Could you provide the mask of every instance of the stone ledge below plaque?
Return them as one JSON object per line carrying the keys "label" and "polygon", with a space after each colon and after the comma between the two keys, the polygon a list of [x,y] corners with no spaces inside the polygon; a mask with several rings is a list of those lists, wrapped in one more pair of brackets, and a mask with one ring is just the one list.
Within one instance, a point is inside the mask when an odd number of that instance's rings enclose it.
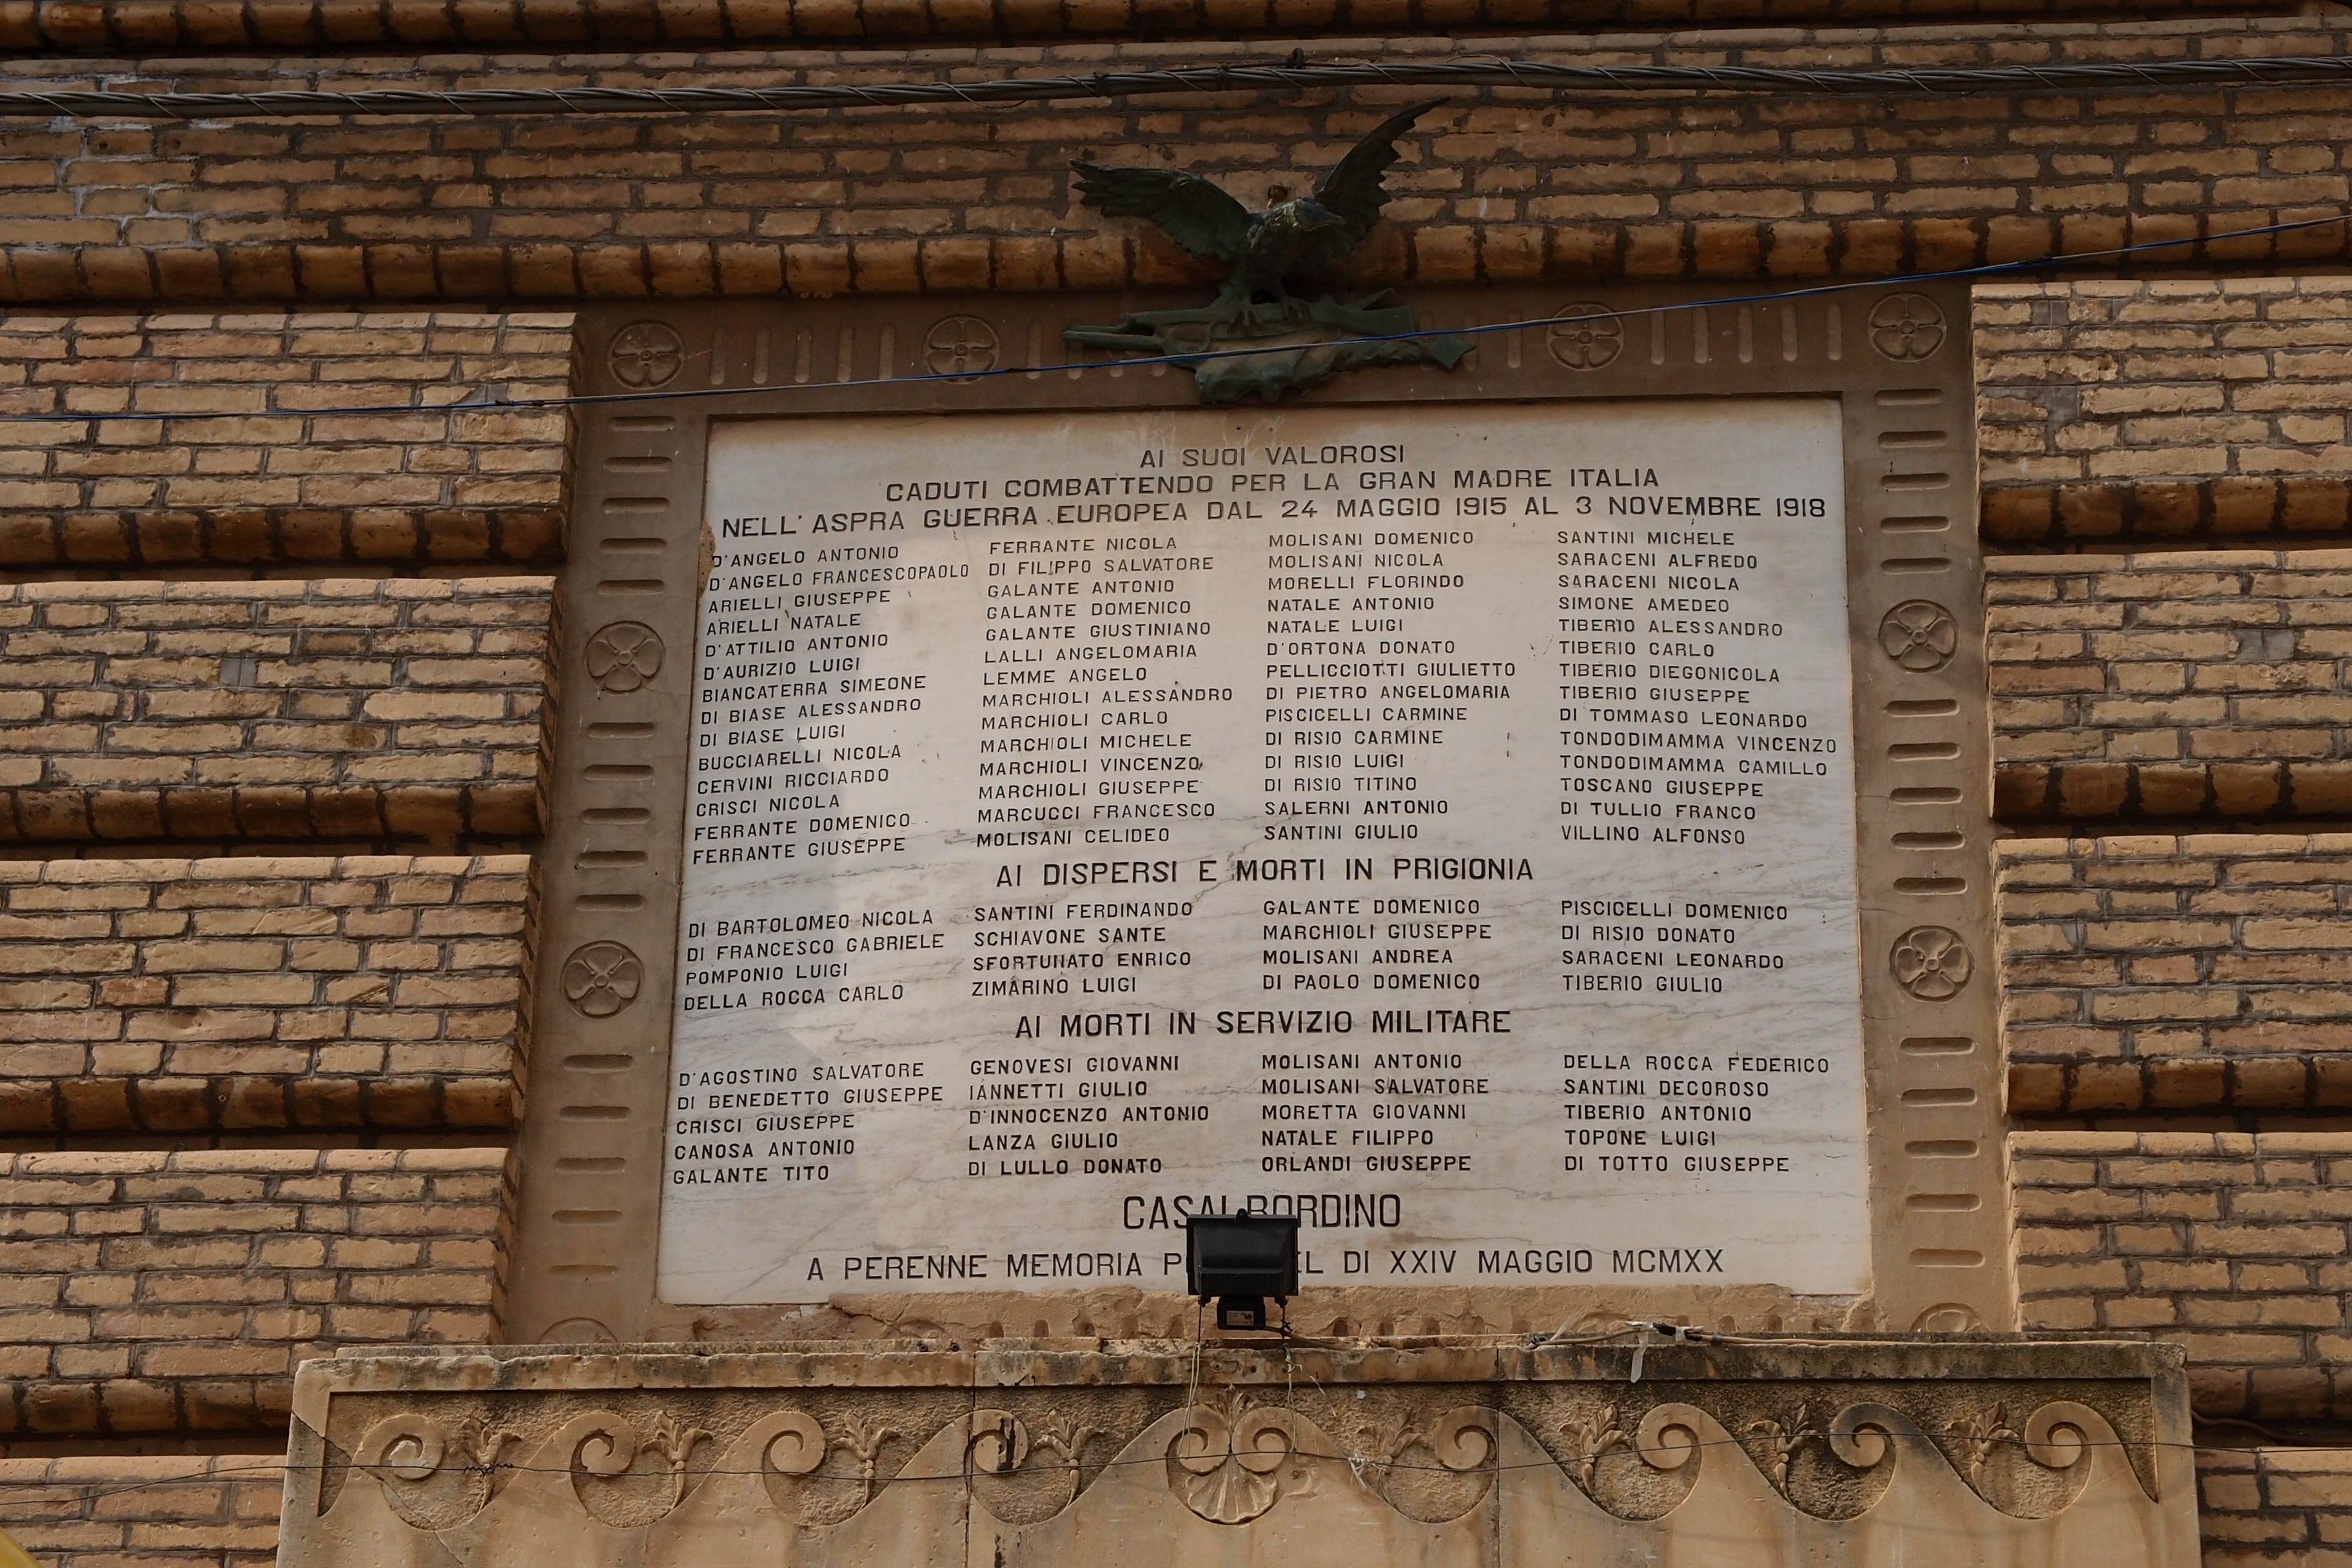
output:
{"label": "stone ledge below plaque", "polygon": [[1203,1347],[1170,1341],[887,1342],[856,1352],[780,1346],[712,1352],[691,1346],[366,1352],[307,1363],[298,1384],[280,1563],[292,1568],[409,1561],[496,1568],[530,1562],[730,1564],[887,1561],[897,1563],[1283,1563],[1684,1561],[1746,1539],[1766,1562],[2192,1564],[2198,1552],[2187,1406],[2176,1348],[2112,1340],[1865,1339],[1639,1344],[1621,1335],[1604,1343],[1503,1339]]}
{"label": "stone ledge below plaque", "polygon": [[[1288,1328],[1313,1340],[1582,1335],[1633,1321],[1681,1321],[1727,1333],[1794,1333],[1976,1329],[1981,1323],[1890,1321],[1874,1297],[1806,1295],[1771,1285],[1713,1285],[1692,1274],[1658,1274],[1633,1282],[1577,1283],[1570,1273],[1560,1282],[1519,1284],[1332,1285],[1312,1280],[1284,1309]],[[912,1338],[971,1344],[1010,1335],[1029,1339],[1174,1339],[1188,1343],[1206,1321],[1202,1304],[1177,1292],[1100,1280],[1073,1280],[1052,1291],[984,1290],[929,1292],[844,1289],[822,1302],[798,1305],[664,1307],[656,1322],[690,1331],[697,1342],[741,1344],[790,1339],[807,1347]],[[511,1332],[562,1342],[614,1339],[574,1317],[548,1324],[514,1323]],[[1574,1260],[1572,1250],[1531,1251],[1530,1258],[1562,1265]]]}

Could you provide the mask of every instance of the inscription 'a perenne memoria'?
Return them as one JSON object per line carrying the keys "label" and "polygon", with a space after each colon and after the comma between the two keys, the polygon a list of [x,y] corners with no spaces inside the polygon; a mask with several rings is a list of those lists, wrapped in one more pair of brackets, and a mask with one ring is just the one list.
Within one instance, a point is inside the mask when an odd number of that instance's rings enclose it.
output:
{"label": "inscription 'a perenne memoria'", "polygon": [[1309,1284],[1764,1282],[1829,1295],[1869,1288],[1843,465],[1834,402],[1792,399],[780,420],[716,427],[711,442],[658,1288],[676,1303],[820,1301],[841,1290],[1181,1286],[1185,1215],[1251,1208],[1299,1215]]}

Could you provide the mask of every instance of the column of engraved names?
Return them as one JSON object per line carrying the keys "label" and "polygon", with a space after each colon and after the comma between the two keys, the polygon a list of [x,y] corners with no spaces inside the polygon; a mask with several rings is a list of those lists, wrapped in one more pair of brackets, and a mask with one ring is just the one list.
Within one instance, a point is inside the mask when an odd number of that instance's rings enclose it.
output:
{"label": "column of engraved names", "polygon": [[1170,471],[1167,451],[1145,447],[1109,473],[1010,473],[980,482],[978,499],[1003,501],[957,517],[959,526],[987,528],[975,842],[1008,853],[972,917],[975,993],[1021,1001],[998,1035],[1006,1047],[967,1060],[966,1176],[1059,1179],[1160,1173],[1167,1164],[1154,1131],[1206,1119],[1207,1104],[1176,1089],[1196,1014],[1184,992],[1194,957],[1189,931],[1194,907],[1176,872],[1201,825],[1214,817],[1214,796],[1194,722],[1233,694],[1194,674],[1215,626],[1198,593],[1215,566],[1213,552],[1191,547],[1214,477]]}
{"label": "column of engraved names", "polygon": [[1507,1005],[1478,1005],[1486,976],[1478,956],[1495,929],[1481,898],[1451,886],[1463,858],[1443,854],[1466,825],[1447,788],[1476,770],[1461,747],[1475,710],[1507,704],[1517,662],[1465,641],[1465,629],[1490,623],[1476,605],[1508,584],[1480,574],[1479,523],[1542,506],[1535,471],[1462,468],[1400,443],[1254,448],[1237,453],[1267,544],[1265,853],[1253,870],[1266,889],[1259,984],[1281,1002],[1258,1019],[1282,1040],[1261,1051],[1262,1170],[1308,1174],[1471,1171],[1475,1101],[1489,1091],[1486,1067],[1460,1036],[1507,1033]]}
{"label": "column of engraved names", "polygon": [[[902,860],[920,826],[904,797],[899,729],[923,711],[931,672],[891,657],[886,621],[917,579],[952,571],[903,564],[904,510],[856,504],[846,508],[714,519],[714,554],[700,617],[688,861],[694,868],[773,867],[787,890],[782,899],[713,911],[685,925],[679,1007],[685,1025],[743,1023],[791,1010],[855,1005],[887,1016],[924,1000],[922,983],[906,973],[910,957],[938,951],[944,942],[934,911],[919,905],[837,909],[821,877],[836,868]],[[884,1106],[940,1102],[925,1063],[754,1063],[684,1073],[673,1099],[669,1180],[676,1186],[829,1182],[849,1173],[857,1157],[858,1118]]]}
{"label": "column of engraved names", "polygon": [[[1670,885],[1624,896],[1591,885],[1559,900],[1562,987],[1573,996],[1735,999],[1752,977],[1786,964],[1771,944],[1791,916],[1783,889],[1720,886],[1700,871],[1790,828],[1830,769],[1808,752],[1837,743],[1811,731],[1822,719],[1782,696],[1786,605],[1760,584],[1780,530],[1822,523],[1831,508],[1823,496],[1675,492],[1651,468],[1633,465],[1575,471],[1580,489],[1568,524],[1558,531],[1559,809],[1562,838],[1633,866],[1655,857],[1680,868]],[[1827,1071],[1826,1060],[1748,1054],[1712,1044],[1563,1051],[1560,1061],[1566,1169],[1604,1178],[1630,1171],[1693,1173],[1716,1168],[1717,1156],[1690,1152],[1782,1141],[1765,1104],[1775,1075]],[[1790,1155],[1739,1156],[1741,1169],[1788,1170]]]}

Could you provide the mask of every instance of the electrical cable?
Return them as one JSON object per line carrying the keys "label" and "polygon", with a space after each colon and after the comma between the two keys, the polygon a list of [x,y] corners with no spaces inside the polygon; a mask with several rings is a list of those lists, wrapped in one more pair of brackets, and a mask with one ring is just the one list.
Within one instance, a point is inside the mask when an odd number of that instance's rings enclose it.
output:
{"label": "electrical cable", "polygon": [[[969,384],[992,379],[1181,365],[1280,352],[1279,348],[1244,347],[1198,352],[804,384],[751,384],[519,398],[471,396],[446,404],[369,405],[292,409],[60,412],[0,415],[0,425],[137,422],[161,424],[213,419],[297,419],[362,415],[468,413],[542,410],[613,404],[822,393],[932,384]],[[2031,259],[1850,279],[1580,314],[1574,321],[1623,321],[1652,314],[1776,302],[1837,293],[2046,269],[2170,248],[2304,231],[2352,221],[2352,214],[2339,213],[2195,237],[2142,242]],[[1318,343],[1318,349],[1383,344],[1451,336],[1473,336],[1560,325],[1562,318],[1532,318],[1509,321],[1339,338]]]}
{"label": "electrical cable", "polygon": [[1308,90],[1345,87],[1496,87],[1591,95],[1678,91],[1866,96],[1968,94],[1990,91],[2121,90],[2352,82],[2352,54],[2031,65],[1862,68],[1653,64],[1601,65],[1495,58],[1397,63],[1343,62],[1218,65],[987,80],[761,87],[610,87],[321,89],[137,93],[107,89],[9,89],[0,94],[0,117],[168,120],[309,117],[327,115],[463,116],[528,114],[578,115],[788,111],[943,104],[964,106],[1129,98],[1164,93]]}

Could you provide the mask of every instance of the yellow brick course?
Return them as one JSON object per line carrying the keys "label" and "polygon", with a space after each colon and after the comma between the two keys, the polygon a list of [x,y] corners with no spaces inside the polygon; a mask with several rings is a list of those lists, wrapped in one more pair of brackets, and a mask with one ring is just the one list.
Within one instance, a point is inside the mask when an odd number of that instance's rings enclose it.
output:
{"label": "yellow brick course", "polygon": [[[560,554],[573,424],[562,410],[447,411],[454,403],[564,396],[572,387],[572,332],[569,313],[356,312],[60,316],[20,311],[0,320],[0,413],[48,416],[0,426],[0,567],[152,568],[200,562],[255,565],[347,562],[538,563]],[[319,413],[332,406],[380,410],[359,416]]]}
{"label": "yellow brick course", "polygon": [[353,1342],[483,1342],[498,1335],[512,1192],[508,1153],[501,1149],[73,1152],[0,1157],[0,1437],[284,1430],[294,1363]]}
{"label": "yellow brick course", "polygon": [[2352,816],[2352,551],[2240,551],[2169,554],[1995,557],[1987,563],[1988,660],[1996,764],[1996,809],[2004,819],[2342,817]]}
{"label": "yellow brick course", "polygon": [[2352,482],[2352,440],[2346,432],[2352,382],[2352,279],[2311,276],[2210,280],[2105,280],[1979,286],[1975,311],[1984,532],[1994,544],[2082,546],[2117,542],[2221,542],[2262,535],[2336,533],[2346,528]]}
{"label": "yellow brick course", "polygon": [[2000,841],[1996,850],[2010,1110],[2026,1115],[2211,1110],[2285,1110],[2352,1108],[2352,835],[2218,834]]}
{"label": "yellow brick course", "polygon": [[[2352,1562],[2352,1450],[2315,1446],[2209,1447],[2199,1452],[2200,1521],[2205,1568],[2342,1568]],[[2261,1438],[2223,1429],[2208,1436],[2257,1444]]]}
{"label": "yellow brick course", "polygon": [[462,835],[528,835],[540,824],[554,605],[550,578],[428,580],[335,579],[299,583],[58,583],[0,587],[0,839],[38,842],[201,837],[280,839],[387,835],[447,842]]}
{"label": "yellow brick course", "polygon": [[2146,1331],[2187,1347],[2193,1404],[2202,1415],[2281,1419],[2352,1416],[2352,1132],[2285,1132],[2033,1131],[2011,1135],[2017,1256],[2023,1322],[2028,1329]]}
{"label": "yellow brick course", "polygon": [[281,1455],[236,1453],[197,1457],[123,1455],[0,1458],[0,1526],[46,1568],[115,1568],[131,1560],[157,1568],[268,1568],[275,1557],[284,1467]]}
{"label": "yellow brick course", "polygon": [[518,1108],[529,1016],[527,989],[535,905],[530,860],[520,855],[459,858],[372,858],[0,861],[0,1134],[353,1129],[490,1131],[510,1128]]}

